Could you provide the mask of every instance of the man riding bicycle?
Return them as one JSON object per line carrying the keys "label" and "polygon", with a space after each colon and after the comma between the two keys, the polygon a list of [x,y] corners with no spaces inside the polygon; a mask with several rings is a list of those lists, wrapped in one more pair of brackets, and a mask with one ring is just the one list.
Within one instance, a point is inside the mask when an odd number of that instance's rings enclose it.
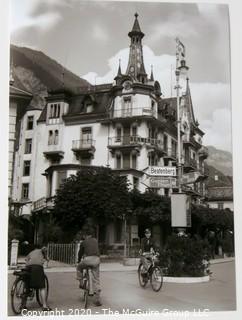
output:
{"label": "man riding bicycle", "polygon": [[77,276],[77,280],[81,281],[80,282],[80,288],[82,288],[83,282],[83,269],[88,268],[86,267],[91,267],[93,279],[94,293],[95,302],[94,302],[96,306],[101,306],[102,304],[100,298],[100,290],[101,292],[100,285],[99,272],[100,260],[100,256],[97,239],[93,237],[94,231],[92,228],[86,228],[88,229],[84,230],[85,234],[85,238],[80,245],[80,248],[78,254]]}
{"label": "man riding bicycle", "polygon": [[151,232],[149,228],[145,229],[145,237],[141,239],[141,247],[139,251],[141,258],[140,258],[142,265],[143,263],[145,273],[147,273],[150,265],[150,259],[152,255],[155,251],[155,243],[153,239],[151,237]]}

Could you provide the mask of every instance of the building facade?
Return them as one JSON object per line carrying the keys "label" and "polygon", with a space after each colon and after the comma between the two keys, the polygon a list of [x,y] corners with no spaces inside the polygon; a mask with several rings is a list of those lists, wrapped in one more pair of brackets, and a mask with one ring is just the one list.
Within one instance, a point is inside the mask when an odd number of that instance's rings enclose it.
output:
{"label": "building facade", "polygon": [[[166,167],[177,168],[177,127],[176,98],[163,98],[159,82],[154,80],[152,68],[149,76],[145,69],[142,41],[144,36],[136,14],[132,30],[128,34],[130,41],[129,61],[125,73],[122,72],[120,64],[112,83],[78,88],[67,90],[63,87],[49,92],[44,110],[29,109],[22,118],[21,123],[22,132],[16,156],[13,193],[15,198],[27,200],[30,204],[25,211],[37,217],[37,232],[35,242],[40,238],[44,231],[44,216],[52,206],[52,198],[63,181],[79,170],[85,170],[85,166],[106,166],[122,175],[126,176],[132,187],[144,192],[149,188],[158,194],[168,196],[172,193],[178,191],[176,175],[165,179],[147,174],[151,167]],[[181,117],[181,159],[184,176],[183,187],[197,202],[205,196],[204,180],[206,176],[204,161],[208,155],[206,148],[202,144],[202,138],[204,134],[194,116],[188,77],[186,83],[186,92],[179,98]],[[116,226],[115,222],[110,222],[105,231],[105,241],[109,244],[117,244],[122,243],[123,226],[120,233],[114,228],[120,228],[120,223]],[[138,239],[138,225],[133,224],[130,228],[130,244]],[[32,129],[28,129],[30,119],[32,119]],[[156,235],[160,240],[159,230]]]}

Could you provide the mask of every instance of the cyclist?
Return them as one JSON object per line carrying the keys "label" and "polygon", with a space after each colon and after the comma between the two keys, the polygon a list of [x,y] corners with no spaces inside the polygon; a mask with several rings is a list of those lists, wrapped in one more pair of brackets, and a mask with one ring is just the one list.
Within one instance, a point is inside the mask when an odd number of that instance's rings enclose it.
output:
{"label": "cyclist", "polygon": [[[40,248],[39,246],[35,246],[35,249],[28,254],[25,260],[26,260],[26,268],[29,273],[29,275],[27,279],[26,288],[27,286],[26,290],[28,293],[29,288],[39,289],[40,295],[42,299],[43,305],[42,310],[45,311],[49,311],[53,310],[47,305],[47,297],[45,285],[45,278],[43,265],[45,261],[48,261],[47,252],[47,248],[45,247]],[[27,309],[26,305],[27,295],[23,298],[22,305],[22,309]]]}
{"label": "cyclist", "polygon": [[144,274],[148,272],[149,266],[151,265],[150,260],[150,259],[153,253],[154,255],[155,249],[155,243],[153,239],[151,237],[151,232],[149,228],[145,229],[145,237],[141,239],[141,247],[139,251],[139,252],[141,256],[140,260],[144,267]]}
{"label": "cyclist", "polygon": [[79,288],[83,288],[83,270],[87,267],[91,267],[93,279],[94,295],[94,302],[97,307],[102,305],[100,298],[100,291],[101,293],[100,284],[100,274],[99,270],[100,262],[100,255],[98,246],[98,242],[96,238],[94,238],[94,231],[92,227],[88,227],[84,230],[85,238],[80,245],[80,248],[78,254],[77,277],[80,282]]}

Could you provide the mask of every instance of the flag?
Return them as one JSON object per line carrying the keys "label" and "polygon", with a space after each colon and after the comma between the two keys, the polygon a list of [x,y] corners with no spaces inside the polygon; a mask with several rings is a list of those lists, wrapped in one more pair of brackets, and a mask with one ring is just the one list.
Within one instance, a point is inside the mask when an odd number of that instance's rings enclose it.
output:
{"label": "flag", "polygon": [[185,58],[185,47],[183,43],[177,38],[176,39],[177,47],[177,51],[179,54],[180,55],[184,58]]}

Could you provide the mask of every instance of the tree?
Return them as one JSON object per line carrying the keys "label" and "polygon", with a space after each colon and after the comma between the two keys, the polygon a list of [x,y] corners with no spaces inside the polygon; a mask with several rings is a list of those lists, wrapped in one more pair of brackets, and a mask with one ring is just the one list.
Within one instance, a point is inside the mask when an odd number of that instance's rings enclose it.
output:
{"label": "tree", "polygon": [[138,217],[144,217],[147,221],[147,219],[154,223],[157,222],[170,222],[171,218],[171,203],[168,197],[158,195],[151,191],[146,191],[145,193],[141,193],[137,190],[131,191],[131,199],[133,207],[133,213]]}
{"label": "tree", "polygon": [[124,213],[128,212],[130,205],[130,201],[127,182],[125,177],[121,177],[113,173],[110,169],[102,167],[100,168],[92,168],[90,167],[80,171],[75,175],[73,175],[67,179],[57,192],[54,202],[54,209],[52,214],[57,224],[65,231],[77,232],[88,220],[92,220],[94,224],[103,224],[108,220],[122,217]]}

